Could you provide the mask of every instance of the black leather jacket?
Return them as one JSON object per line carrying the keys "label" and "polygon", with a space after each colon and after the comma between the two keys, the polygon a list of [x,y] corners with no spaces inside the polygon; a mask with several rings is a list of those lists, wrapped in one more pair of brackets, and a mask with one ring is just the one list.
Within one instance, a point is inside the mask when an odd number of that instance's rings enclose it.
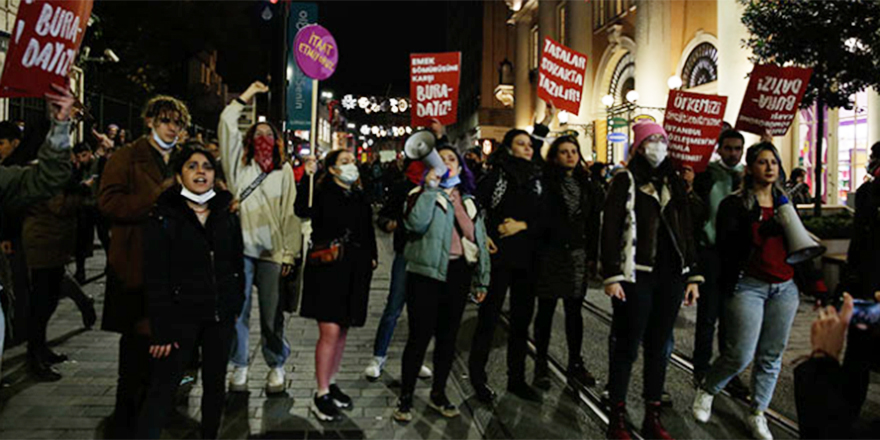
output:
{"label": "black leather jacket", "polygon": [[[636,225],[635,256],[627,255],[628,246],[623,242],[626,216],[626,202],[629,194],[630,180],[626,172],[620,172],[615,175],[610,186],[604,209],[601,242],[601,252],[602,274],[606,284],[627,281],[623,269],[623,262],[628,258],[635,258],[636,270],[651,271],[654,267],[660,228],[667,228],[675,248],[673,253],[679,256],[683,275],[687,276],[689,282],[703,282],[697,270],[694,234],[689,203],[684,182],[675,172],[668,158],[655,171],[641,155],[636,155],[628,165],[637,187],[635,191],[635,207]],[[662,181],[662,191],[658,193],[652,178]]]}

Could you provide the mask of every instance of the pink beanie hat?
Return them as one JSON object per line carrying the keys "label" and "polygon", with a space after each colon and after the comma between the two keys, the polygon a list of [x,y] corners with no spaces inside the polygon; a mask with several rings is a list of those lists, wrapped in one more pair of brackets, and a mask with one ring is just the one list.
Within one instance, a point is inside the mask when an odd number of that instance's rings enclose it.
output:
{"label": "pink beanie hat", "polygon": [[643,121],[636,124],[632,127],[634,134],[634,140],[631,148],[635,149],[648,137],[655,134],[662,134],[664,138],[666,138],[668,143],[668,136],[663,127],[654,122],[647,121]]}

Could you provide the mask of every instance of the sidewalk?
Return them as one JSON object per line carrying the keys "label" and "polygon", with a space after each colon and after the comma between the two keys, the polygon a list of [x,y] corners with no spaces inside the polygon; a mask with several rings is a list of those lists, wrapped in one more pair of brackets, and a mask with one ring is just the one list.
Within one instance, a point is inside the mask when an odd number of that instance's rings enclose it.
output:
{"label": "sidewalk", "polygon": [[[390,238],[382,236],[380,240],[380,265],[373,278],[367,327],[351,330],[338,381],[340,387],[354,398],[354,409],[346,412],[347,419],[337,424],[325,424],[317,420],[308,410],[314,388],[314,348],[318,333],[314,322],[297,316],[288,317],[286,335],[293,351],[286,365],[289,373],[287,396],[267,397],[263,389],[268,369],[259,350],[259,325],[252,325],[250,388],[249,394],[229,394],[221,438],[482,438],[482,433],[464,404],[461,417],[449,420],[442,418],[426,406],[430,383],[421,381],[417,390],[413,422],[403,427],[391,419],[399,391],[400,360],[407,333],[405,317],[401,319],[389,353],[389,367],[380,379],[372,384],[363,378],[362,372],[372,354],[373,340],[388,290],[391,257]],[[40,383],[30,380],[24,366],[25,346],[18,346],[5,353],[4,375],[14,383],[0,391],[0,438],[104,438],[104,429],[113,411],[116,391],[118,335],[96,330],[84,331],[78,311],[71,301],[63,299],[49,327],[49,338],[55,350],[68,354],[71,360],[57,367],[64,378],[56,383]],[[197,438],[201,390],[198,381],[188,393],[179,393],[175,412],[165,433],[174,438]],[[85,286],[87,293],[94,296],[100,318],[103,304],[104,278]],[[101,274],[104,256],[101,251],[89,260],[88,276]],[[456,373],[448,388],[452,402],[464,402],[456,379],[461,373]],[[257,323],[258,311],[252,310],[252,322]]]}

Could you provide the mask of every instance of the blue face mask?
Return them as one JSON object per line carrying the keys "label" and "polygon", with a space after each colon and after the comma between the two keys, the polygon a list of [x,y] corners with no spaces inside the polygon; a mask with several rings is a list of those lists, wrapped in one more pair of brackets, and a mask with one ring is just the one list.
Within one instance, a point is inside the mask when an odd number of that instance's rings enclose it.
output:
{"label": "blue face mask", "polygon": [[154,129],[152,132],[153,141],[154,140],[162,149],[167,150],[171,149],[176,145],[177,141],[177,138],[173,139],[175,140],[170,143],[167,143],[162,140],[158,135]]}
{"label": "blue face mask", "polygon": [[442,180],[440,183],[440,187],[446,189],[454,187],[460,184],[461,183],[460,176],[456,175]]}

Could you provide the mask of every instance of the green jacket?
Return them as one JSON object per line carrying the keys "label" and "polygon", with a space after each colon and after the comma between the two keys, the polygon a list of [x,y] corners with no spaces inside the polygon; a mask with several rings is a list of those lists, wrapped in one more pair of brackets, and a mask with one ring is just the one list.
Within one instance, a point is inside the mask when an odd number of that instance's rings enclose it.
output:
{"label": "green jacket", "polygon": [[716,218],[721,201],[726,197],[739,188],[744,167],[741,163],[732,169],[724,166],[718,160],[708,164],[706,171],[698,176],[694,183],[695,191],[706,206],[708,211],[708,220],[703,227],[703,235],[698,239],[702,246],[714,246],[716,242]]}
{"label": "green jacket", "polygon": [[47,137],[38,152],[38,162],[36,166],[27,167],[13,166],[4,167],[0,166],[0,202],[3,210],[15,210],[49,198],[66,185],[71,175],[72,167],[70,160],[70,122],[59,122],[53,121]]}
{"label": "green jacket", "polygon": [[[404,251],[404,256],[407,262],[407,271],[444,282],[446,282],[452,233],[454,226],[454,210],[449,196],[443,190],[416,188],[410,194],[405,209],[404,223],[407,233],[407,241]],[[478,261],[475,268],[472,289],[485,291],[488,287],[490,278],[490,257],[487,244],[485,224],[476,206],[475,200],[472,196],[464,195],[461,200],[474,222],[476,243],[480,250]]]}

